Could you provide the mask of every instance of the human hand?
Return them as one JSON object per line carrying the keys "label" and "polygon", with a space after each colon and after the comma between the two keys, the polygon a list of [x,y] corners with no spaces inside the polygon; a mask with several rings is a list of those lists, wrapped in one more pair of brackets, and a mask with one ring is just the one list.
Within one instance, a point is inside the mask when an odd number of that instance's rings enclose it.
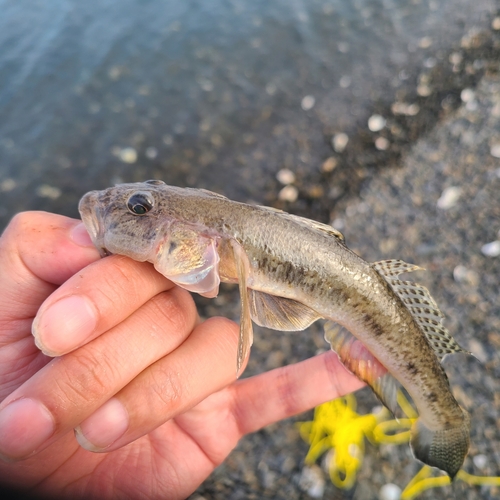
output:
{"label": "human hand", "polygon": [[236,382],[235,365],[238,337],[238,325],[222,317],[200,322],[190,293],[174,286],[149,265],[115,255],[101,260],[79,221],[43,212],[26,212],[15,217],[0,239],[0,457],[0,482],[50,496],[117,498],[158,497],[172,499],[185,498],[223,461],[243,435],[361,387],[362,383],[342,367],[333,352]]}

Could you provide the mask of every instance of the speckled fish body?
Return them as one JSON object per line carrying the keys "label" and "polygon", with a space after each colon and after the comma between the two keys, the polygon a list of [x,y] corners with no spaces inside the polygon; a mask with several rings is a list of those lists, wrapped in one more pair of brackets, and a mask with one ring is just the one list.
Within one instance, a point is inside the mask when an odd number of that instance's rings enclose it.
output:
{"label": "speckled fish body", "polygon": [[217,296],[220,281],[239,283],[242,310],[237,365],[238,373],[252,343],[252,320],[260,325],[281,330],[302,330],[318,319],[326,319],[325,336],[346,367],[371,386],[383,403],[392,411],[396,410],[397,380],[411,396],[419,412],[419,418],[413,426],[411,443],[415,456],[424,462],[444,470],[453,478],[459,470],[468,451],[470,423],[468,414],[458,405],[451,392],[448,380],[440,362],[444,355],[462,350],[442,325],[442,315],[426,289],[414,283],[397,279],[400,273],[413,271],[420,268],[395,260],[370,264],[348,249],[341,234],[331,227],[267,207],[243,204],[204,190],[168,186],[160,181],[148,181],[143,183],[123,184],[105,190],[88,192],[80,202],[80,213],[92,239],[102,254],[122,254],[139,261],[151,261],[157,270],[182,287],[208,297]]}

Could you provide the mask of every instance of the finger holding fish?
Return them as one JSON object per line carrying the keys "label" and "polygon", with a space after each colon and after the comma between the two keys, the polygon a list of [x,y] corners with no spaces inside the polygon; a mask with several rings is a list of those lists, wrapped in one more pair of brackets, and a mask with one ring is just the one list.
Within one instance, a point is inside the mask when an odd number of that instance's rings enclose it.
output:
{"label": "finger holding fish", "polygon": [[[3,439],[0,445],[0,455],[11,460],[18,460],[39,452],[72,430],[135,378],[159,359],[175,351],[189,336],[197,321],[195,307],[189,294],[176,286],[170,291],[159,293],[119,324],[85,345],[63,356],[54,359],[8,396],[0,405],[0,411],[9,408],[1,426]],[[37,413],[43,416],[43,421],[34,418],[33,409],[36,405]],[[25,426],[30,426],[30,438],[25,440]]]}
{"label": "finger holding fish", "polygon": [[185,412],[213,393],[220,390],[235,380],[234,357],[238,340],[238,326],[233,322],[224,318],[211,318],[195,327],[191,334],[178,346],[167,355],[160,358],[139,374],[92,415],[81,423],[76,430],[77,439],[81,446],[90,451],[105,452],[119,448],[147,434],[166,422]]}
{"label": "finger holding fish", "polygon": [[361,388],[364,384],[344,367],[334,352],[328,352],[293,365],[283,367],[235,382],[234,354],[238,341],[238,325],[223,318],[212,318],[197,326],[182,345],[168,356],[162,358],[138,376],[75,429],[77,440],[87,451],[108,452],[116,450],[166,424],[175,424],[201,445],[214,464],[219,464],[243,436],[270,424],[308,410],[322,403]]}
{"label": "finger holding fish", "polygon": [[119,323],[157,294],[169,290],[174,286],[172,282],[156,272],[151,264],[138,262],[119,256],[113,256],[107,259],[100,260],[88,266],[70,278],[48,297],[41,306],[33,322],[32,331],[37,345],[46,355],[55,356],[65,354],[89,342]]}

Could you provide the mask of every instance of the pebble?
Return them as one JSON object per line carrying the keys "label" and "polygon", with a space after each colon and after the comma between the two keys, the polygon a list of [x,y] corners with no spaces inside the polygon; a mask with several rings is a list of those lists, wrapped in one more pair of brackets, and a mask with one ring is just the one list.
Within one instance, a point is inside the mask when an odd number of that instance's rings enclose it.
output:
{"label": "pebble", "polygon": [[386,119],[382,116],[378,114],[373,114],[368,120],[368,127],[370,131],[375,132],[381,131],[385,126],[386,124]]}
{"label": "pebble", "polygon": [[455,186],[450,186],[443,191],[440,197],[437,202],[437,207],[441,209],[446,210],[455,206],[462,193],[462,188]]}
{"label": "pebble", "polygon": [[206,92],[210,92],[214,90],[214,85],[212,81],[208,79],[204,78],[200,78],[198,82],[202,90]]}
{"label": "pebble", "polygon": [[11,178],[8,178],[3,180],[0,184],[0,191],[2,192],[6,192],[11,191],[15,188],[17,184],[15,180]]}
{"label": "pebble", "polygon": [[281,189],[281,190],[278,195],[278,198],[283,201],[294,202],[297,200],[298,196],[298,190],[295,186],[289,185],[288,185]]}
{"label": "pebble", "polygon": [[169,146],[173,144],[173,136],[168,134],[162,137],[162,141],[165,145]]}
{"label": "pebble", "polygon": [[340,218],[335,218],[331,223],[332,227],[340,231],[344,229],[345,227],[345,223],[344,219]]}
{"label": "pebble", "polygon": [[302,99],[301,104],[302,109],[306,111],[311,109],[313,108],[315,104],[315,100],[314,96],[308,95],[307,95]]}
{"label": "pebble", "polygon": [[128,148],[124,148],[119,151],[118,155],[119,159],[125,163],[127,163],[132,164],[136,162],[138,157],[137,151],[134,148],[130,147],[126,147]]}
{"label": "pebble", "polygon": [[378,150],[383,151],[387,150],[389,148],[390,144],[389,140],[384,137],[378,137],[375,141],[375,146]]}
{"label": "pebble", "polygon": [[122,68],[121,68],[118,66],[112,66],[108,71],[108,76],[110,79],[115,81],[119,79],[123,72]]}
{"label": "pebble", "polygon": [[435,67],[437,63],[437,59],[434,57],[430,57],[426,59],[425,58],[424,65],[427,68],[431,68]]}
{"label": "pebble", "polygon": [[486,244],[481,247],[481,251],[485,256],[492,257],[496,257],[500,255],[500,240],[497,240]]}
{"label": "pebble", "polygon": [[496,158],[500,158],[500,143],[495,143],[497,144],[493,144],[490,148],[490,155]]}
{"label": "pebble", "polygon": [[345,75],[341,77],[339,81],[339,85],[340,87],[345,89],[349,87],[351,85],[352,81],[351,77],[346,75]]}
{"label": "pebble", "polygon": [[460,95],[461,96],[461,100],[465,103],[471,102],[471,101],[475,100],[476,96],[474,91],[472,89],[468,88],[464,89],[463,89]]}
{"label": "pebble", "polygon": [[337,167],[338,163],[337,159],[334,157],[328,157],[323,163],[321,167],[321,171],[327,173],[327,172],[331,172]]}
{"label": "pebble", "polygon": [[224,142],[223,137],[219,134],[213,134],[210,139],[211,144],[215,146],[216,147],[220,147],[222,146]]}
{"label": "pebble", "polygon": [[402,102],[394,102],[391,107],[391,110],[393,114],[397,115],[414,116],[418,114],[420,110],[419,104],[410,104]]}
{"label": "pebble", "polygon": [[420,39],[418,44],[420,48],[429,48],[432,44],[433,43],[431,38],[427,36],[424,37]]}
{"label": "pebble", "polygon": [[343,152],[345,149],[348,143],[349,139],[348,135],[344,133],[338,133],[333,136],[332,141],[332,145],[335,151],[339,153]]}
{"label": "pebble", "polygon": [[37,195],[44,198],[48,198],[54,200],[60,197],[62,193],[62,192],[59,188],[45,184],[42,184],[42,185],[38,187],[36,191]]}
{"label": "pebble", "polygon": [[457,265],[453,271],[453,276],[455,281],[459,283],[465,283],[474,286],[478,286],[480,282],[480,278],[478,273],[474,271],[469,269],[462,265]]}
{"label": "pebble", "polygon": [[475,455],[472,459],[475,466],[479,469],[484,469],[486,466],[488,462],[488,458],[486,455],[482,454],[477,454],[479,455]]}
{"label": "pebble", "polygon": [[379,500],[399,500],[401,496],[402,491],[400,487],[392,483],[387,483],[380,489],[379,494]]}
{"label": "pebble", "polygon": [[273,95],[275,94],[277,90],[277,86],[273,83],[268,83],[265,88],[267,94],[269,95]]}
{"label": "pebble", "polygon": [[477,340],[473,338],[469,339],[469,349],[472,354],[482,363],[486,363],[488,360],[488,356],[484,348],[481,343]]}
{"label": "pebble", "polygon": [[337,45],[339,52],[344,53],[348,53],[350,48],[349,45],[349,43],[345,42],[339,42]]}
{"label": "pebble", "polygon": [[463,59],[463,57],[461,53],[459,52],[454,52],[450,54],[449,59],[450,63],[454,64],[452,65],[457,65],[461,63]]}
{"label": "pebble", "polygon": [[296,178],[294,173],[290,170],[285,168],[278,171],[276,175],[277,180],[282,184],[286,185],[294,183]]}
{"label": "pebble", "polygon": [[145,152],[146,157],[151,160],[156,158],[158,154],[158,150],[154,147],[148,147]]}
{"label": "pebble", "polygon": [[426,97],[432,94],[432,89],[430,86],[423,84],[417,86],[417,94],[423,97]]}
{"label": "pebble", "polygon": [[306,466],[302,469],[302,471],[299,482],[299,487],[308,494],[311,498],[322,498],[324,493],[325,487],[325,480],[324,475],[320,467],[316,465]]}

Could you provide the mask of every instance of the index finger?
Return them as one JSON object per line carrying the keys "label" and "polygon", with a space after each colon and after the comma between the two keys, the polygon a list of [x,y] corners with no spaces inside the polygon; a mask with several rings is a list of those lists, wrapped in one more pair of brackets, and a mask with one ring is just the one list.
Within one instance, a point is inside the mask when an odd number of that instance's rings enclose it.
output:
{"label": "index finger", "polygon": [[44,353],[54,356],[65,354],[87,343],[121,322],[156,295],[173,287],[173,283],[157,272],[151,264],[137,262],[124,256],[113,255],[88,266],[69,279],[52,294],[41,306],[33,323],[33,334],[37,345]]}

